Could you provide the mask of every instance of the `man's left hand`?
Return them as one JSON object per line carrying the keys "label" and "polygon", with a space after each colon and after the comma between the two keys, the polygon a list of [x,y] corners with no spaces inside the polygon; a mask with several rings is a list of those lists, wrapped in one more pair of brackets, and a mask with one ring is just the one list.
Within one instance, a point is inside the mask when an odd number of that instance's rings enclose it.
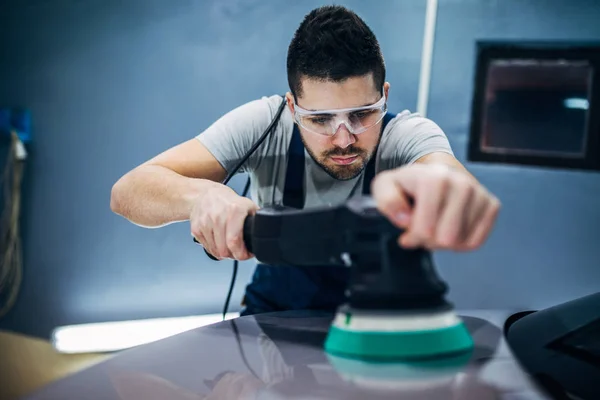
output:
{"label": "man's left hand", "polygon": [[473,250],[479,247],[487,240],[497,217],[500,207],[500,201],[485,189],[476,179],[463,169],[454,168],[441,164],[413,164],[377,174],[372,185],[372,194],[380,211],[404,232],[399,239],[399,244],[406,248],[424,247],[431,250],[442,249],[461,251]]}

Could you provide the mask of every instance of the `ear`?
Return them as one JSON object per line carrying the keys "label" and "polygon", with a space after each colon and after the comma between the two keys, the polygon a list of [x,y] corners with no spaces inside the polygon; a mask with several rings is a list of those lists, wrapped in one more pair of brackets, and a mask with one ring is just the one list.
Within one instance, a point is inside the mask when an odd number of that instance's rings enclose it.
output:
{"label": "ear", "polygon": [[291,92],[287,92],[285,96],[286,97],[287,105],[292,115],[294,114],[294,98]]}
{"label": "ear", "polygon": [[384,94],[387,100],[388,97],[389,99],[389,92],[390,84],[389,82],[385,82],[384,85]]}

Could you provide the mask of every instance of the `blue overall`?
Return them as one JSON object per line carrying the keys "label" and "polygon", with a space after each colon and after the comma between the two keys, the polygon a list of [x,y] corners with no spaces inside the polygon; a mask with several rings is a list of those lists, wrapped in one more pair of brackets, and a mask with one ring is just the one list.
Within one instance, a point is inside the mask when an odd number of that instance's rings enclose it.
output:
{"label": "blue overall", "polygon": [[[295,310],[309,310],[329,312],[334,312],[345,300],[345,292],[349,278],[349,270],[345,267],[286,266],[270,265],[259,263],[256,267],[251,282],[247,285],[243,304],[245,308],[240,315],[248,315],[269,312]],[[284,206],[300,209],[304,208],[304,181],[305,149],[298,129],[295,124],[290,144],[283,200]],[[362,193],[366,195],[370,194],[371,181],[375,175],[375,156],[373,156],[365,168]],[[388,112],[383,119],[382,130],[395,115]]]}

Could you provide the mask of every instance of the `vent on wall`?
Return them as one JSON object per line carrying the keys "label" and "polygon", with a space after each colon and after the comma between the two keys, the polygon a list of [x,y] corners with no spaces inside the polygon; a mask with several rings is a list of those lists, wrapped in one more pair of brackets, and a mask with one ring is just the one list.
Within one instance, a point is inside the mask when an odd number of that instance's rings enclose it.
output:
{"label": "vent on wall", "polygon": [[529,165],[548,167],[593,170],[600,170],[600,44],[559,43],[477,42],[476,72],[472,106],[468,154],[469,161]]}

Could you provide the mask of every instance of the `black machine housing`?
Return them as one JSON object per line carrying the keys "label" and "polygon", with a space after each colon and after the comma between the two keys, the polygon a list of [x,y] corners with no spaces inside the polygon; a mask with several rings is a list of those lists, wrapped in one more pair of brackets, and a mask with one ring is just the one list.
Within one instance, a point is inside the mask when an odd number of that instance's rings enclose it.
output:
{"label": "black machine housing", "polygon": [[349,306],[354,309],[389,310],[410,312],[427,310],[436,311],[450,309],[451,305],[445,299],[447,285],[437,276],[430,252],[422,249],[403,249],[397,241],[402,231],[378,211],[373,200],[367,196],[359,196],[335,207],[324,207],[300,210],[283,208],[265,208],[247,217],[244,227],[244,240],[247,248],[260,262],[273,265],[310,266],[317,268],[351,268],[350,281],[347,293]]}

